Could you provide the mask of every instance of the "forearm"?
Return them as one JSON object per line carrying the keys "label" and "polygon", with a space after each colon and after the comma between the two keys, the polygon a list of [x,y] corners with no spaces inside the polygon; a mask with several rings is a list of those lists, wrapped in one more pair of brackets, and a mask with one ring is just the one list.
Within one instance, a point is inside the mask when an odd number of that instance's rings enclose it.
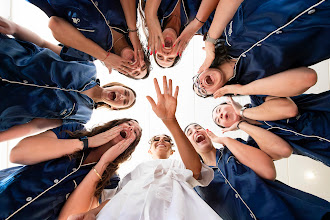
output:
{"label": "forearm", "polygon": [[163,120],[164,123],[169,130],[173,136],[179,151],[181,157],[183,162],[184,163],[186,168],[192,171],[195,179],[199,179],[198,178],[200,174],[202,165],[201,164],[200,159],[197,153],[188,139],[180,127],[176,119],[172,119],[168,120]]}
{"label": "forearm", "polygon": [[87,38],[79,31],[72,25],[63,19],[58,17],[53,16],[52,18],[51,16],[49,23],[49,27],[52,31],[54,37],[60,42],[69,47],[71,47],[84,52],[100,60],[104,60],[107,56],[107,51],[106,51],[101,47],[93,41]]}
{"label": "forearm", "polygon": [[289,155],[292,153],[292,149],[290,145],[284,140],[280,137],[267,130],[250,124],[246,122],[242,122],[239,126],[241,130],[245,131],[248,134],[254,139],[262,151],[263,151],[275,160],[277,160],[283,158],[282,154],[283,155]]}
{"label": "forearm", "polygon": [[233,17],[235,14],[238,8],[243,1],[244,0],[220,0],[217,6],[214,18],[211,25],[209,30],[208,33],[211,38],[218,39],[222,34],[226,26]]}
{"label": "forearm", "polygon": [[71,154],[83,149],[83,142],[78,139],[57,139],[57,137],[52,138],[50,137],[41,136],[35,135],[37,136],[28,137],[22,140],[11,150],[10,157],[10,162],[28,165],[34,164],[53,159],[62,157],[66,155]]}
{"label": "forearm", "polygon": [[137,12],[136,4],[136,0],[120,0],[125,16],[125,17],[127,24],[128,28],[132,30],[136,29],[136,10]]}
{"label": "forearm", "polygon": [[275,97],[265,102],[259,106],[251,108],[248,108],[243,111],[243,114],[245,118],[256,120],[269,121],[280,120],[289,118],[294,117],[298,114],[298,108],[294,102],[289,98],[288,98]]}
{"label": "forearm", "polygon": [[14,126],[5,131],[0,132],[0,142],[8,141],[10,140],[27,136],[50,129],[60,126],[63,122],[61,120],[53,119],[48,119],[36,118],[38,119],[34,119],[27,123],[19,125]]}
{"label": "forearm", "polygon": [[161,1],[162,0],[148,0],[147,2],[146,0],[145,11],[146,21],[148,21],[147,18],[149,19],[153,18],[154,19],[158,19],[157,16],[158,9],[160,5]]}
{"label": "forearm", "polygon": [[[97,214],[107,202],[102,203],[100,207],[97,207],[99,199],[94,196],[96,189],[97,185],[100,180],[93,168],[85,177],[75,190],[70,195],[68,199],[62,209],[59,216],[59,220],[65,220],[71,215],[89,211],[89,210],[93,209],[93,213]],[[105,164],[99,162],[94,167],[101,176],[106,168]],[[98,208],[94,209],[95,207]]]}
{"label": "forearm", "polygon": [[282,97],[289,97],[299,95],[306,91],[308,89],[315,84],[317,80],[317,76],[315,71],[311,69],[304,67],[289,70],[260,79],[254,81],[248,84],[241,87],[239,94],[244,95],[266,95]]}
{"label": "forearm", "polygon": [[256,148],[249,146],[238,141],[230,138],[225,138],[223,142],[226,147],[231,151],[236,158],[238,160],[243,164],[247,166],[253,170],[256,174],[263,178],[267,179],[274,180],[276,176],[276,172],[274,164],[271,158],[266,154],[260,150]]}
{"label": "forearm", "polygon": [[[197,13],[196,16],[200,21],[206,22],[206,21],[209,17],[211,13],[215,10],[219,2],[219,0],[202,0],[202,1],[199,8]],[[201,27],[203,25],[202,23]]]}

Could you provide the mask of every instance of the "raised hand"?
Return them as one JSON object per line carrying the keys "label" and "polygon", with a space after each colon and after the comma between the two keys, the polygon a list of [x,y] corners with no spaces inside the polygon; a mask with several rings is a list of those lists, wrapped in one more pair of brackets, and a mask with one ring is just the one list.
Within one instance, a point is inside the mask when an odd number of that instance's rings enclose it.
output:
{"label": "raised hand", "polygon": [[205,42],[205,47],[203,47],[206,53],[206,57],[201,67],[199,68],[198,73],[201,73],[210,67],[212,63],[215,58],[215,45],[213,43],[209,42]]}
{"label": "raised hand", "polygon": [[110,53],[103,62],[109,70],[110,74],[112,70],[112,68],[115,69],[121,73],[126,74],[126,75],[134,71],[134,67],[131,61],[123,58],[115,54],[111,53]]}
{"label": "raised hand", "polygon": [[170,79],[168,85],[167,82],[166,76],[163,76],[163,87],[164,93],[162,94],[157,80],[158,79],[154,78],[154,84],[157,96],[157,105],[155,102],[150,96],[146,96],[148,100],[151,105],[152,109],[158,117],[164,121],[165,120],[175,119],[175,115],[177,103],[177,98],[179,90],[179,88],[177,85],[174,94],[172,94],[172,80]]}
{"label": "raised hand", "polygon": [[224,86],[216,91],[213,95],[214,98],[218,98],[224,96],[226,94],[232,94],[236,95],[238,94],[242,94],[241,91],[241,90],[243,86],[239,84],[231,84],[233,85],[228,85]]}
{"label": "raised hand", "polygon": [[17,28],[17,24],[11,21],[0,16],[0,33],[4,34],[8,34],[11,35],[15,34]]}
{"label": "raised hand", "polygon": [[93,148],[94,147],[98,147],[102,145],[107,143],[116,137],[121,134],[121,132],[124,132],[123,135],[125,139],[128,138],[130,134],[135,132],[132,132],[130,127],[126,124],[121,124],[119,125],[114,127],[104,132],[98,134],[91,137],[88,137],[89,147]]}

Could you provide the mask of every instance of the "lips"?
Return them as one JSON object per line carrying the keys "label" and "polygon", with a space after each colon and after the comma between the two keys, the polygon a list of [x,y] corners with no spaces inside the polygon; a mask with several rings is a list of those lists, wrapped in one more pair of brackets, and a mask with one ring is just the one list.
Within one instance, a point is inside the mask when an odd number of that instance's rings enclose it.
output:
{"label": "lips", "polygon": [[200,134],[196,136],[195,141],[196,143],[200,143],[205,140],[205,136],[201,134]]}
{"label": "lips", "polygon": [[114,101],[116,98],[116,93],[114,92],[110,92],[109,95],[108,95],[110,100]]}
{"label": "lips", "polygon": [[206,81],[204,82],[208,85],[213,85],[214,83],[212,78],[210,77],[212,76],[206,76],[204,81]]}

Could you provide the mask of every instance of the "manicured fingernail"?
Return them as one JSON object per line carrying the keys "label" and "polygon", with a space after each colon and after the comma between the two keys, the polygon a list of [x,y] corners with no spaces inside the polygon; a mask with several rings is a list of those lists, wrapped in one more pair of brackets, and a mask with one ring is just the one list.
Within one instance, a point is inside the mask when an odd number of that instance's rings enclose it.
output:
{"label": "manicured fingernail", "polygon": [[164,44],[162,44],[162,45],[164,49]]}
{"label": "manicured fingernail", "polygon": [[178,51],[177,56],[179,56],[179,52]]}
{"label": "manicured fingernail", "polygon": [[148,52],[149,50],[149,45],[147,48]]}
{"label": "manicured fingernail", "polygon": [[157,50],[155,50],[155,54],[157,54]]}
{"label": "manicured fingernail", "polygon": [[209,129],[206,129],[207,132],[209,132]]}
{"label": "manicured fingernail", "polygon": [[152,55],[152,51],[151,50],[150,55]]}
{"label": "manicured fingernail", "polygon": [[181,57],[182,55],[183,54],[178,55]]}
{"label": "manicured fingernail", "polygon": [[173,47],[175,47],[175,44],[173,44]]}

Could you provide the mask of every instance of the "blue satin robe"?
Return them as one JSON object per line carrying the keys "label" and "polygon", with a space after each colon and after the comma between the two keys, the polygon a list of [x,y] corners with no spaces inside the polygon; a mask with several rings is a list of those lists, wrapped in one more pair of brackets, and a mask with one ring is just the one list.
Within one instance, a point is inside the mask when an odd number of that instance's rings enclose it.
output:
{"label": "blue satin robe", "polygon": [[[78,0],[73,1],[63,0],[26,0],[38,7],[47,14],[48,17],[55,16],[60,17],[67,21],[80,31],[85,37],[92,40],[105,50],[110,51],[113,46],[113,37],[111,27],[120,33],[127,34],[127,25],[123,9],[119,0],[111,1]],[[61,57],[66,60],[94,60],[95,58],[85,53],[73,48],[69,48],[64,46],[61,52]]]}
{"label": "blue satin robe", "polygon": [[[57,219],[61,209],[69,196],[85,177],[96,163],[82,164],[87,157],[90,151],[84,152],[82,158],[75,158],[70,160],[67,156],[40,163],[34,165],[20,166],[7,169],[0,171],[0,219],[15,219],[20,220],[24,219],[35,220],[46,220]],[[66,130],[73,131],[80,130],[84,128],[81,124],[75,123],[67,124],[51,130],[56,134],[58,139],[70,139],[70,136],[65,132]],[[106,188],[111,189],[116,188],[120,179],[115,174]]]}
{"label": "blue satin robe", "polygon": [[225,29],[222,38],[228,49],[228,54],[232,57],[237,59],[237,63],[234,70],[234,75],[226,84],[240,84],[244,85],[256,80],[290,69],[299,67],[312,65],[326,59],[330,58],[330,43],[329,39],[330,33],[330,2],[322,0],[299,0],[295,1],[287,0],[245,0],[239,7],[236,13]]}
{"label": "blue satin robe", "polygon": [[[195,187],[195,189],[202,199],[208,203],[223,219],[230,220],[246,220],[250,219],[267,220],[321,220],[324,215],[330,212],[330,203],[320,198],[293,188],[278,181],[271,181],[262,179],[253,171],[248,167],[240,163],[235,157],[226,147],[216,151],[216,157],[217,165],[213,167],[214,173],[214,180],[206,187]],[[246,143],[242,140],[238,140],[244,143]]]}
{"label": "blue satin robe", "polygon": [[70,62],[64,61],[56,54],[52,50],[41,48],[31,43],[12,39],[0,34],[0,93],[2,97],[0,108],[0,131],[4,131],[16,125],[24,124],[35,118],[62,119],[64,124],[77,121],[84,124],[90,119],[94,105],[94,101],[80,92],[90,89],[97,85],[96,78],[96,69],[93,63],[84,61],[76,62]]}
{"label": "blue satin robe", "polygon": [[[291,145],[293,149],[293,153],[309,157],[315,160],[323,162],[325,165],[330,166],[330,133],[329,129],[330,125],[330,90],[319,94],[303,94],[295,97],[291,97],[297,106],[298,107],[299,115],[292,118],[274,121],[258,121],[262,123],[261,127],[268,130],[281,137]],[[264,103],[264,96],[250,96],[252,105],[253,108]],[[257,145],[253,139],[249,138],[248,140],[249,144],[257,147]]]}

